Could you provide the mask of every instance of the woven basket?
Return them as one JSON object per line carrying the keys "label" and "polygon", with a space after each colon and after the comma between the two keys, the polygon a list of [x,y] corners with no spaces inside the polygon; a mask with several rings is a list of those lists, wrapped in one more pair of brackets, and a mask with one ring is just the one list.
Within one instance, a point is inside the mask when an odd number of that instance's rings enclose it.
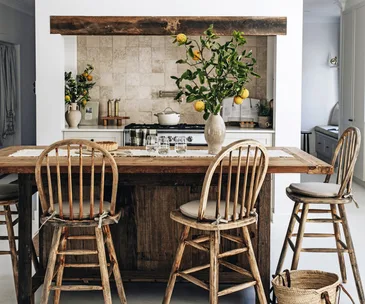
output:
{"label": "woven basket", "polygon": [[275,295],[279,304],[335,304],[338,298],[339,286],[341,283],[339,278],[336,274],[312,270],[299,270],[297,271],[285,271],[274,278],[272,282]]}

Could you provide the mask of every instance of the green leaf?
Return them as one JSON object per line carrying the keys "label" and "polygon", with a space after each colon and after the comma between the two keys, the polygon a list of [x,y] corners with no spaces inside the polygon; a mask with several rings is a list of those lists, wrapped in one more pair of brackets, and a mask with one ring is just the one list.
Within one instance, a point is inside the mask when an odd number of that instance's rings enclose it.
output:
{"label": "green leaf", "polygon": [[176,64],[182,64],[186,63],[186,61],[181,59],[179,60],[178,61],[177,59]]}
{"label": "green leaf", "polygon": [[191,58],[194,58],[193,47],[194,46],[190,46],[188,49],[188,53]]}

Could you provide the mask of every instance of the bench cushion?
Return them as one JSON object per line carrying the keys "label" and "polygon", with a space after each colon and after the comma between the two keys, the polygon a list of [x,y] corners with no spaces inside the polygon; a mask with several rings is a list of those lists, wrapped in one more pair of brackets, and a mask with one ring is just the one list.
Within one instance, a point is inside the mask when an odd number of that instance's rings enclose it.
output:
{"label": "bench cushion", "polygon": [[338,194],[340,187],[340,185],[332,183],[311,182],[308,182],[304,183],[292,183],[289,187],[294,193],[311,197],[326,198],[336,197]]}
{"label": "bench cushion", "polygon": [[[191,218],[198,219],[198,215],[200,202],[199,200],[195,200],[187,203],[179,207],[182,214],[186,216]],[[206,209],[204,215],[204,219],[215,221],[216,219],[216,201],[210,200],[207,203]],[[226,202],[225,201],[221,201],[220,208],[220,214],[222,218],[224,218],[225,210],[225,206]],[[233,208],[233,202],[230,202],[229,215],[229,221],[232,220]],[[240,211],[241,205],[237,205],[237,211],[236,218],[238,218],[238,215]]]}
{"label": "bench cushion", "polygon": [[19,192],[18,185],[14,184],[0,184],[0,201],[2,201],[16,199],[18,198]]}

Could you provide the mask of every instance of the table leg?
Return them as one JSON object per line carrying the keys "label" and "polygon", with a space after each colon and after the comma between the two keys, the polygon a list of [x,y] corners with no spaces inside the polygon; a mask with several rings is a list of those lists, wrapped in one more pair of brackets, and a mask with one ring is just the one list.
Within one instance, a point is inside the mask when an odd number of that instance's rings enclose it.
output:
{"label": "table leg", "polygon": [[259,195],[259,203],[257,209],[258,215],[257,236],[257,257],[256,257],[262,282],[265,292],[267,300],[269,298],[271,277],[270,274],[270,243],[271,235],[270,237],[271,229],[271,174],[267,174]]}
{"label": "table leg", "polygon": [[19,242],[18,247],[19,255],[18,268],[19,272],[18,301],[19,304],[30,304],[32,297],[32,275],[31,271],[32,255],[32,248],[31,244],[32,240],[32,218],[31,214],[32,206],[32,197],[31,174],[18,174],[19,192]]}

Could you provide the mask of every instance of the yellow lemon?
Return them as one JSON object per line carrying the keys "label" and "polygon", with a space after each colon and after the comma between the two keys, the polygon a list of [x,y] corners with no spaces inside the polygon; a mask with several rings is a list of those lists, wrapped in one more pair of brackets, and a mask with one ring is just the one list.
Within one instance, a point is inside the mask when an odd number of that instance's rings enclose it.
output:
{"label": "yellow lemon", "polygon": [[185,34],[181,33],[176,36],[176,41],[177,41],[179,45],[185,44],[187,40],[187,36]]}
{"label": "yellow lemon", "polygon": [[93,76],[89,75],[88,74],[87,79],[88,81],[92,81],[93,80]]}
{"label": "yellow lemon", "polygon": [[81,75],[84,76],[86,79],[88,77],[88,73],[85,72]]}
{"label": "yellow lemon", "polygon": [[242,88],[240,93],[239,96],[243,99],[245,99],[249,97],[249,90],[245,88]]}
{"label": "yellow lemon", "polygon": [[65,101],[68,102],[71,100],[70,96],[68,95],[65,96]]}
{"label": "yellow lemon", "polygon": [[205,103],[201,100],[197,101],[196,101],[194,105],[195,110],[198,112],[202,112],[205,108]]}
{"label": "yellow lemon", "polygon": [[237,96],[234,97],[234,103],[238,105],[241,105],[243,101],[243,98],[242,97],[237,95]]}
{"label": "yellow lemon", "polygon": [[83,100],[82,103],[84,107],[87,103],[87,100]]}
{"label": "yellow lemon", "polygon": [[193,60],[195,60],[196,61],[201,59],[200,52],[201,51],[196,50],[194,51],[193,52],[194,55]]}

